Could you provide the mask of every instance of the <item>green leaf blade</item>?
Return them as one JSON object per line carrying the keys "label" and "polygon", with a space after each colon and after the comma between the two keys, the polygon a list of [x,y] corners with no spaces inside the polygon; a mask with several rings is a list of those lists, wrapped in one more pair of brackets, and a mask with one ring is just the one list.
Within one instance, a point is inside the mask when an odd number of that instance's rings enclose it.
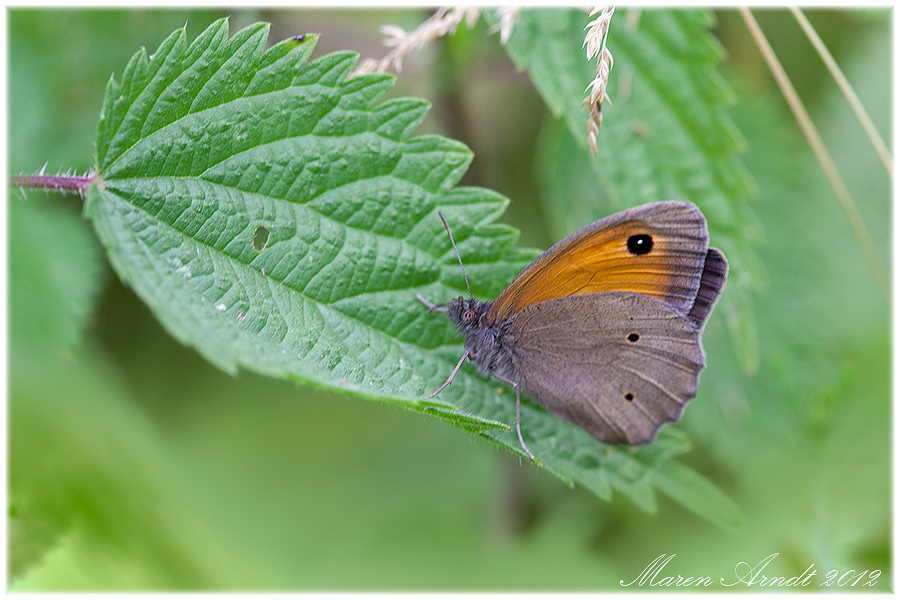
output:
{"label": "green leaf blade", "polygon": [[141,137],[150,112],[160,96],[167,82],[174,79],[186,46],[186,33],[183,28],[169,36],[160,46],[151,59],[143,49],[136,54],[125,68],[119,97],[115,99],[111,117],[111,129],[113,136],[103,142],[107,149],[97,167],[102,169],[125,152]]}
{"label": "green leaf blade", "polygon": [[664,469],[660,471],[656,478],[656,484],[661,491],[684,506],[725,530],[737,531],[745,522],[745,517],[737,505],[706,478],[681,463],[670,461]]}
{"label": "green leaf blade", "polygon": [[378,124],[376,131],[380,135],[393,140],[400,140],[408,138],[424,119],[430,104],[423,100],[415,98],[403,98],[389,100],[377,106],[373,112],[373,117]]}
{"label": "green leaf blade", "polygon": [[[112,148],[99,165],[102,188],[91,188],[85,205],[119,275],[137,291],[171,333],[227,372],[242,368],[353,391],[413,407],[446,376],[445,361],[418,346],[433,331],[449,341],[450,323],[437,324],[415,297],[417,289],[447,297],[441,262],[451,249],[435,211],[444,201],[485,208],[473,213],[479,224],[500,215],[507,200],[483,189],[447,194],[471,162],[471,152],[462,144],[434,136],[407,140],[404,136],[424,118],[427,102],[401,99],[377,105],[394,80],[382,75],[345,79],[357,56],[344,51],[306,63],[316,36],[276,46],[271,59],[260,60],[264,27],[259,25],[226,40],[227,23],[220,20],[188,47],[177,32],[150,58],[140,53],[130,62],[128,87],[111,84],[106,125],[99,129],[98,146]],[[479,246],[502,256],[514,233],[502,226],[505,236],[487,235]],[[490,419],[439,415],[474,431],[497,426]],[[238,58],[243,65],[265,64],[266,76],[227,65]],[[145,100],[151,89],[162,98],[178,97],[180,104]],[[262,249],[254,245],[260,226],[267,231]]]}
{"label": "green leaf blade", "polygon": [[[252,81],[258,65],[261,60],[269,26],[263,23],[257,23],[238,32],[225,44],[228,49],[222,57],[226,60],[215,61],[210,65],[215,71],[204,82],[203,86],[195,95],[189,111],[194,112],[210,109],[246,95],[246,90]],[[190,54],[195,52],[194,43],[189,50]],[[169,124],[165,119],[160,123]],[[204,50],[201,46],[200,51]]]}

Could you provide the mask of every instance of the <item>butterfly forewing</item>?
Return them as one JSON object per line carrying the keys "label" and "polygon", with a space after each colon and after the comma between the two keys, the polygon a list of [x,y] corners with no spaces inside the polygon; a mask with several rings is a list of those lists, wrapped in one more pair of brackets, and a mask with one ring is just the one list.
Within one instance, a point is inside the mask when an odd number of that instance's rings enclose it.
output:
{"label": "butterfly forewing", "polygon": [[512,345],[513,362],[524,392],[555,414],[585,429],[601,442],[641,444],[651,441],[664,423],[678,420],[688,400],[696,396],[700,371],[705,367],[699,328],[665,303],[644,295],[618,292],[609,292],[554,299],[530,305],[517,313],[508,334]]}
{"label": "butterfly forewing", "polygon": [[613,291],[624,291],[648,295],[663,301],[682,314],[688,314],[696,300],[708,248],[708,233],[705,218],[693,204],[680,202],[662,202],[630,209],[598,221],[570,235],[556,244],[515,278],[494,302],[487,316],[489,324],[510,316],[528,306],[557,297]]}

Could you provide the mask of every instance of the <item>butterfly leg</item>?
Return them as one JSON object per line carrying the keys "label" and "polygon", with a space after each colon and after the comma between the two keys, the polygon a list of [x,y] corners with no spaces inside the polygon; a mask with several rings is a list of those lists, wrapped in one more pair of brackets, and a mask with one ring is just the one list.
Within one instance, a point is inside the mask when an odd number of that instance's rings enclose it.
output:
{"label": "butterfly leg", "polygon": [[520,417],[520,392],[518,383],[501,376],[494,372],[492,376],[501,381],[510,385],[515,389],[516,395],[516,417],[515,422],[517,434],[522,448],[532,461],[537,462],[535,457],[525,443],[521,432]]}
{"label": "butterfly leg", "polygon": [[520,422],[520,395],[518,383],[514,384],[516,392],[516,426],[518,438],[523,449],[532,461],[536,461],[534,456],[525,443],[522,436]]}
{"label": "butterfly leg", "polygon": [[451,373],[447,380],[436,390],[429,395],[425,396],[425,399],[429,399],[434,397],[444,389],[449,386],[452,382],[455,376],[461,367],[463,363],[469,356],[469,352],[468,351],[463,354],[458,363]]}

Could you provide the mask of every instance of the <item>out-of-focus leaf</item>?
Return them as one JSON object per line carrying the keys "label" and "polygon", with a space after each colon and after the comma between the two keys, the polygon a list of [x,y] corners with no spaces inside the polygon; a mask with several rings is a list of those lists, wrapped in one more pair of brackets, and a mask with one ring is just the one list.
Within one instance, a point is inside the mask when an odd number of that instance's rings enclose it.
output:
{"label": "out-of-focus leaf", "polygon": [[13,589],[63,590],[130,589],[159,590],[173,589],[208,589],[211,585],[244,586],[241,570],[227,568],[222,561],[225,555],[251,561],[229,540],[229,534],[208,522],[208,507],[202,509],[183,493],[191,477],[172,453],[171,441],[162,439],[129,395],[114,371],[89,348],[82,348],[78,358],[17,356],[13,360],[14,372],[10,387],[10,422],[15,424],[9,443],[10,576]]}
{"label": "out-of-focus leaf", "polygon": [[29,196],[26,200],[16,195],[10,198],[9,206],[10,292],[10,336],[17,341],[15,352],[68,352],[78,343],[93,314],[94,302],[103,280],[103,260],[101,250],[90,230],[74,210]]}

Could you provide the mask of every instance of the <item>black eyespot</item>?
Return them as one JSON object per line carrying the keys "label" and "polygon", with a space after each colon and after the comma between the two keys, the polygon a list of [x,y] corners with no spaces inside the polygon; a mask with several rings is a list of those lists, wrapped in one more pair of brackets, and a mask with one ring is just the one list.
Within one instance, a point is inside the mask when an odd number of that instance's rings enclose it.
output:
{"label": "black eyespot", "polygon": [[634,399],[634,395],[630,392],[629,392],[624,395],[624,399],[629,402],[632,402]]}
{"label": "black eyespot", "polygon": [[631,343],[637,342],[640,338],[639,334],[637,333],[631,332],[627,337],[628,341],[633,342]]}
{"label": "black eyespot", "polygon": [[638,234],[630,236],[627,242],[627,247],[630,252],[635,255],[644,255],[650,252],[653,246],[653,240],[651,236],[646,234]]}

